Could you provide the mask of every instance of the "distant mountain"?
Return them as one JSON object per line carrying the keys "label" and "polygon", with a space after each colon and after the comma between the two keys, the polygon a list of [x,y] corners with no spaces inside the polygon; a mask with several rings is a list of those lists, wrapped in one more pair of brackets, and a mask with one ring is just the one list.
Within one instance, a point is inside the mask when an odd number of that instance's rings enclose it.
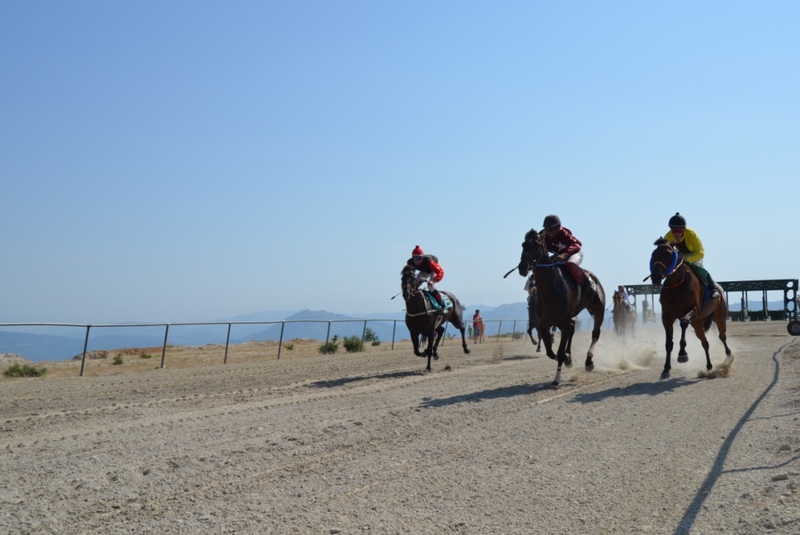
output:
{"label": "distant mountain", "polygon": [[[241,343],[249,341],[276,340],[281,340],[281,329],[283,329],[282,340],[289,340],[300,338],[320,340],[331,338],[335,335],[341,338],[354,335],[362,336],[365,326],[369,328],[377,335],[380,340],[391,340],[395,321],[378,321],[382,320],[394,320],[405,329],[403,312],[384,314],[377,318],[357,317],[322,311],[303,310],[285,319],[285,323],[279,323],[247,336],[238,338],[231,343]],[[394,338],[407,337],[408,333],[399,331],[399,326]]]}
{"label": "distant mountain", "polygon": [[[780,311],[784,310],[784,301],[768,301],[768,310],[773,311]],[[763,310],[763,306],[761,300],[755,301],[751,299],[748,303],[748,309],[752,311],[759,311]],[[741,311],[742,308],[740,299],[733,299],[731,303],[729,300],[729,311]]]}
{"label": "distant mountain", "polygon": [[[519,303],[504,304],[494,308],[488,307],[486,309],[480,308],[482,317],[486,320],[504,320],[527,319],[528,315],[527,304],[526,302],[517,302]],[[470,320],[472,316],[471,313],[470,316]]]}
{"label": "distant mountain", "polygon": [[0,353],[14,353],[31,361],[56,360],[65,360],[83,351],[83,341],[75,338],[14,332],[0,331]]}

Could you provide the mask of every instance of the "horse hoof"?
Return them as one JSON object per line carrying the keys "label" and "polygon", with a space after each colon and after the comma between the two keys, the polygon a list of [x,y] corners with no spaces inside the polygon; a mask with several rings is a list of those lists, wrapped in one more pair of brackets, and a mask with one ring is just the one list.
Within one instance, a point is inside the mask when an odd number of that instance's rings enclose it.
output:
{"label": "horse hoof", "polygon": [[556,390],[559,388],[559,384],[557,381],[553,381],[550,386],[551,389]]}
{"label": "horse hoof", "polygon": [[438,354],[434,353],[432,356],[433,360],[438,360],[439,358]]}
{"label": "horse hoof", "polygon": [[660,378],[661,380],[665,380],[670,378],[670,372],[668,371],[663,371]]}
{"label": "horse hoof", "polygon": [[677,362],[680,363],[684,363],[688,362],[688,355],[680,355],[679,357],[678,355]]}
{"label": "horse hoof", "polygon": [[571,357],[568,357],[564,362],[564,366],[567,368],[571,368],[572,366],[572,361]]}
{"label": "horse hoof", "polygon": [[713,366],[710,364],[706,364],[708,365],[706,367],[707,371],[711,371]]}
{"label": "horse hoof", "polygon": [[548,355],[548,357],[552,360],[557,361],[557,356],[553,355]]}
{"label": "horse hoof", "polygon": [[587,361],[585,365],[585,371],[590,372],[594,370],[594,364],[591,362]]}

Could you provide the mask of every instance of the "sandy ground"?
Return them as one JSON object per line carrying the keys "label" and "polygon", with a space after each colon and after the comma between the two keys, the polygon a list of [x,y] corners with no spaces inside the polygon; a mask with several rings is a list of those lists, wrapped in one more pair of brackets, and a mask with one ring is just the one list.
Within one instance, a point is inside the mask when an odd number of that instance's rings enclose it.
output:
{"label": "sandy ground", "polygon": [[[327,355],[293,350],[290,358],[233,355],[224,366],[218,351],[205,349],[169,356],[162,370],[159,357],[129,359],[121,366],[88,361],[84,378],[77,375],[79,363],[55,364],[44,378],[0,379],[0,533],[242,533],[563,534],[612,533],[705,534],[800,533],[799,493],[800,339],[788,336],[784,322],[728,323],[729,340],[735,359],[726,377],[698,378],[704,363],[701,346],[689,332],[689,363],[673,365],[673,378],[659,381],[664,358],[663,330],[643,329],[624,341],[605,331],[598,346],[594,373],[582,369],[589,333],[577,334],[574,344],[575,367],[565,372],[561,389],[549,389],[556,366],[526,340],[487,340],[465,356],[456,342],[448,341],[431,374],[421,374],[425,360],[413,356],[407,347],[375,347],[364,353]],[[712,363],[723,364],[724,350],[712,327]]]}

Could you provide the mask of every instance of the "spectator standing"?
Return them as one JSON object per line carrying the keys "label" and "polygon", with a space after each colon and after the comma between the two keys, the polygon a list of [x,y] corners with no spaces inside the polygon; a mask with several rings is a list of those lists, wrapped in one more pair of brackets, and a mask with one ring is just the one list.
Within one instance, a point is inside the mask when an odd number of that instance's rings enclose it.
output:
{"label": "spectator standing", "polygon": [[483,320],[480,314],[479,309],[475,309],[477,310],[473,316],[473,343],[482,342],[483,340]]}

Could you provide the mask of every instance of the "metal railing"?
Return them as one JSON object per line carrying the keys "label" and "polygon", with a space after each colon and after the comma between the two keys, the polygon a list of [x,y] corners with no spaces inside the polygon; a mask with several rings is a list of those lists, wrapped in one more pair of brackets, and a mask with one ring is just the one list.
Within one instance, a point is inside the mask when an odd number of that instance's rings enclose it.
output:
{"label": "metal railing", "polygon": [[[98,324],[53,323],[0,323],[0,327],[22,328],[27,327],[58,327],[81,328],[85,330],[79,375],[83,377],[89,344],[91,329],[116,328],[135,328],[160,327],[164,328],[160,367],[164,369],[166,362],[166,352],[171,327],[196,326],[209,326],[220,325],[227,326],[223,363],[227,363],[232,325],[280,325],[280,333],[278,337],[278,351],[277,358],[280,359],[285,331],[287,324],[318,323],[327,324],[324,348],[327,348],[330,341],[332,325],[338,323],[364,323],[361,332],[361,340],[363,344],[369,323],[392,322],[391,350],[394,350],[397,334],[397,323],[405,320],[393,319],[346,319],[342,320],[294,320],[259,321],[215,322],[150,323]],[[518,321],[523,324],[523,333],[527,326],[527,320],[490,320],[484,319],[484,324],[497,323],[497,329],[494,335],[498,341],[503,334],[510,334],[513,338],[516,333]],[[440,344],[445,345],[448,338],[448,322]],[[503,324],[508,325],[509,321],[512,325],[511,331],[503,332]],[[470,322],[464,321],[465,326]]]}

